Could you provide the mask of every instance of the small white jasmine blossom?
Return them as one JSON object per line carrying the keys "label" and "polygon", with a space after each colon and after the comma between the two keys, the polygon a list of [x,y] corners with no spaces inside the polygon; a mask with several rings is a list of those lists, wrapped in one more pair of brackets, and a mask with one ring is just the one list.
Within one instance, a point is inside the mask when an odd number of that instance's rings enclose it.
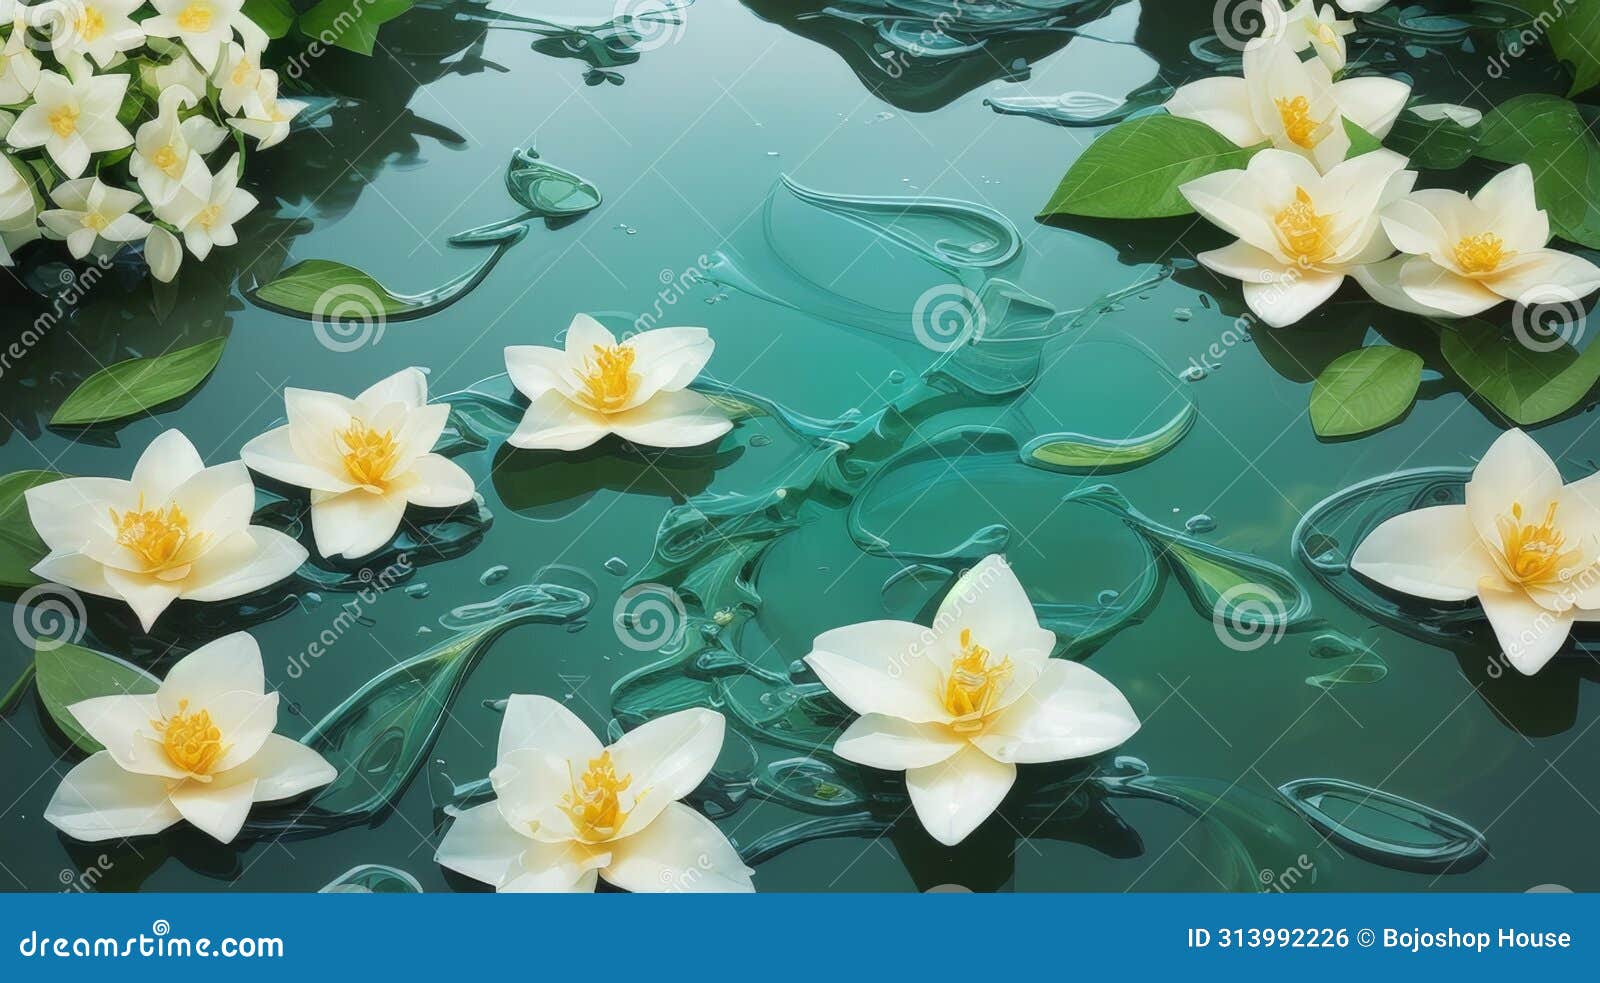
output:
{"label": "small white jasmine blossom", "polygon": [[507,439],[514,447],[579,451],[611,433],[643,446],[669,448],[699,446],[719,438],[732,429],[732,422],[707,398],[686,388],[703,369],[715,346],[705,329],[696,327],[659,328],[639,333],[622,342],[592,317],[579,313],[567,330],[564,350],[535,346],[512,346],[504,350],[509,379],[531,402],[517,430]]}
{"label": "small white jasmine blossom", "polygon": [[1338,72],[1345,67],[1347,59],[1347,45],[1345,38],[1356,31],[1354,22],[1338,19],[1336,9],[1330,4],[1324,4],[1319,11],[1314,0],[1300,0],[1287,12],[1277,0],[1264,0],[1262,16],[1269,32],[1276,31],[1262,36],[1269,41],[1278,36],[1286,38],[1291,48],[1298,53],[1310,47],[1331,72]]}
{"label": "small white jasmine blossom", "polygon": [[188,250],[199,259],[204,260],[214,246],[229,247],[238,241],[233,225],[255,208],[257,200],[252,194],[237,187],[239,159],[235,153],[214,175],[210,175],[203,193],[196,197],[181,192],[170,200],[166,209],[157,211],[157,216],[179,227]]}
{"label": "small white jasmine blossom", "polygon": [[263,31],[241,11],[243,0],[150,0],[158,13],[142,22],[143,29],[149,36],[179,39],[200,66],[208,73],[216,69],[223,46],[237,33],[247,45],[258,51],[264,49],[267,40]]}
{"label": "small white jasmine blossom", "polygon": [[1466,489],[1466,504],[1434,506],[1403,513],[1380,524],[1360,545],[1352,558],[1352,569],[1390,589],[1435,601],[1456,602],[1478,599],[1511,665],[1527,676],[1538,672],[1564,644],[1575,621],[1600,621],[1600,474],[1565,485],[1557,468],[1540,446],[1522,431],[1513,429],[1500,436],[1478,464]]}
{"label": "small white jasmine blossom", "polygon": [[1462,317],[1476,315],[1508,300],[1529,305],[1572,302],[1600,290],[1600,269],[1584,258],[1545,247],[1553,239],[1548,216],[1536,203],[1532,169],[1523,163],[1496,175],[1472,198],[1451,190],[1423,189],[1387,206],[1381,215],[1384,227],[1397,249],[1411,256],[1398,270],[1398,287],[1413,303]]}
{"label": "small white jasmine blossom", "polygon": [[183,252],[180,240],[165,228],[159,225],[152,225],[145,242],[145,258],[153,276],[160,282],[170,282],[175,278],[181,265]]}
{"label": "small white jasmine blossom", "polygon": [[1203,79],[1180,87],[1165,106],[1172,115],[1205,123],[1243,148],[1270,142],[1275,148],[1304,156],[1325,173],[1344,161],[1352,143],[1342,120],[1347,119],[1380,140],[1388,134],[1409,96],[1410,87],[1398,80],[1374,77],[1348,78],[1334,83],[1329,67],[1320,60],[1302,61],[1289,38],[1251,41],[1244,54],[1244,76]]}
{"label": "small white jasmine blossom", "polygon": [[29,98],[37,84],[42,70],[41,62],[27,44],[27,29],[22,8],[18,9],[12,19],[12,30],[0,52],[0,105],[20,105]]}
{"label": "small white jasmine blossom", "polygon": [[696,788],[709,772],[721,748],[726,723],[720,713],[697,707],[650,720],[606,748],[568,708],[545,696],[512,695],[507,705],[498,741],[496,768],[489,774],[497,799],[459,814],[435,854],[438,864],[504,892],[590,892],[600,880],[633,892],[751,892],[753,874],[716,824],[679,800]]}
{"label": "small white jasmine blossom", "polygon": [[918,819],[933,838],[947,846],[961,842],[998,808],[1015,781],[1017,766],[1087,757],[1118,747],[1139,729],[1139,720],[1116,686],[1082,664],[1050,658],[1056,636],[1039,625],[1028,596],[1002,557],[986,557],[955,584],[940,606],[931,628],[898,621],[872,621],[833,630],[818,636],[805,660],[836,698],[861,716],[839,738],[833,750],[843,758],[870,767],[906,772],[907,788]]}
{"label": "small white jasmine blossom", "polygon": [[1200,215],[1239,238],[1233,245],[1201,254],[1198,261],[1215,272],[1243,281],[1244,300],[1255,314],[1273,328],[1296,323],[1335,294],[1347,275],[1389,257],[1394,250],[1378,218],[1381,208],[1410,191],[1418,175],[1405,169],[1406,158],[1383,149],[1349,160],[1321,175],[1305,157],[1277,150],[1264,150],[1251,159],[1246,169],[1212,173],[1185,185],[1179,190]]}
{"label": "small white jasmine blossom", "polygon": [[157,92],[162,92],[174,86],[180,86],[189,91],[197,101],[203,99],[208,92],[206,75],[185,52],[179,51],[172,60],[164,64],[145,66],[144,73],[148,82],[153,85]]}
{"label": "small white jasmine blossom", "polygon": [[203,646],[176,662],[154,694],[101,696],[71,704],[67,709],[90,736],[105,747],[69,771],[46,808],[45,819],[75,840],[96,841],[154,834],[184,820],[221,843],[231,843],[242,828],[252,804],[290,798],[333,781],[338,773],[318,752],[275,732],[279,696],[266,690],[260,649],[251,635],[239,631]]}
{"label": "small white jasmine blossom", "polygon": [[414,366],[380,381],[352,400],[336,394],[291,388],[284,391],[289,423],[250,440],[240,452],[244,463],[261,474],[311,490],[312,527],[318,551],[325,556],[362,557],[391,541],[408,505],[439,508],[459,506],[473,498],[474,484],[462,467],[431,451],[448,419],[449,405],[427,403],[426,377]]}
{"label": "small white jasmine blossom", "polygon": [[146,39],[145,33],[130,15],[143,4],[143,0],[50,0],[26,8],[29,23],[47,33],[54,55],[63,61],[73,55],[85,55],[103,68],[113,67],[121,53],[143,46]]}
{"label": "small white jasmine blossom", "polygon": [[7,143],[20,150],[43,146],[68,179],[80,177],[88,166],[90,154],[124,148],[133,142],[133,137],[117,119],[130,77],[124,74],[80,75],[70,79],[53,71],[43,71],[33,93],[35,101],[24,110],[7,133]]}
{"label": "small white jasmine blossom", "polygon": [[257,139],[256,150],[266,149],[279,143],[288,135],[292,121],[304,108],[304,104],[293,100],[279,99],[277,95],[278,81],[276,72],[268,69],[257,72],[258,77],[255,91],[243,103],[243,116],[230,117],[227,122],[240,132]]}
{"label": "small white jasmine blossom", "polygon": [[95,177],[60,182],[51,192],[51,198],[60,207],[41,212],[38,219],[52,233],[65,240],[69,251],[76,258],[84,258],[99,240],[118,246],[144,237],[151,230],[148,223],[131,212],[143,201],[137,193],[109,187]]}
{"label": "small white jasmine blossom", "polygon": [[174,85],[162,91],[159,98],[157,116],[140,126],[135,136],[135,149],[129,160],[129,170],[153,205],[165,205],[182,191],[197,200],[206,197],[212,180],[203,157],[216,149],[226,137],[226,130],[201,113],[180,120],[179,110],[195,102],[193,94],[183,85]]}
{"label": "small white jasmine blossom", "polygon": [[138,460],[130,480],[91,477],[63,479],[26,490],[25,497],[32,526],[51,552],[31,569],[38,577],[85,593],[120,599],[128,603],[147,632],[173,600],[217,601],[240,596],[284,580],[307,558],[307,551],[292,538],[275,530],[248,524],[255,506],[255,491],[244,463],[236,461],[207,468],[184,434],[171,429],[153,440]]}
{"label": "small white jasmine blossom", "polygon": [[219,61],[215,75],[215,82],[219,90],[219,102],[224,112],[237,117],[249,103],[260,98],[259,94],[262,72],[259,53],[252,53],[236,42],[228,42]]}

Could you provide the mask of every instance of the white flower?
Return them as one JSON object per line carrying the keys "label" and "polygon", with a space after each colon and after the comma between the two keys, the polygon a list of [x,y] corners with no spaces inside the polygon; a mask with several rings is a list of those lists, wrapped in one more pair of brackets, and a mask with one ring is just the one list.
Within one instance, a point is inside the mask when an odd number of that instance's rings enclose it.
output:
{"label": "white flower", "polygon": [[37,237],[36,204],[30,182],[22,175],[9,157],[0,154],[0,265],[12,265],[11,250]]}
{"label": "white flower", "polygon": [[146,80],[159,93],[175,86],[180,86],[189,91],[197,101],[204,98],[207,93],[207,77],[188,55],[180,50],[170,62],[157,65],[147,64],[143,69]]}
{"label": "white flower", "polygon": [[43,146],[68,179],[80,177],[87,167],[92,153],[119,149],[132,143],[132,136],[117,119],[130,78],[127,74],[85,75],[70,79],[53,71],[43,71],[33,92],[35,102],[24,110],[6,135],[11,147],[27,149]]}
{"label": "white flower", "polygon": [[143,0],[52,0],[27,8],[27,15],[33,25],[48,34],[52,50],[58,59],[64,60],[75,53],[90,57],[103,68],[110,67],[119,54],[142,46],[146,40],[144,31],[129,16],[143,4]]}
{"label": "white flower", "polygon": [[51,192],[51,197],[59,207],[41,212],[38,219],[51,232],[65,240],[72,257],[83,259],[99,241],[118,245],[143,238],[150,230],[150,224],[131,212],[143,200],[137,193],[107,186],[96,176],[61,182]]}
{"label": "white flower", "polygon": [[705,329],[696,327],[660,328],[639,333],[620,343],[607,328],[586,314],[578,314],[567,330],[564,350],[534,346],[511,346],[504,351],[510,381],[532,402],[508,443],[521,448],[581,450],[611,433],[643,446],[666,448],[699,446],[723,436],[733,425],[709,399],[686,388],[709,360],[715,345]]}
{"label": "white flower", "polygon": [[679,800],[697,787],[711,769],[722,745],[725,723],[721,714],[702,708],[684,710],[646,722],[606,748],[568,708],[545,696],[512,695],[499,734],[496,768],[489,774],[497,799],[461,813],[449,829],[435,856],[440,865],[506,892],[589,892],[599,879],[634,892],[749,892],[752,874],[715,824]]}
{"label": "white flower", "polygon": [[392,540],[408,504],[438,508],[459,506],[472,498],[475,486],[466,472],[455,463],[431,451],[449,417],[449,405],[427,403],[426,378],[418,368],[408,368],[373,385],[353,400],[336,394],[291,388],[284,390],[288,424],[251,439],[240,452],[244,463],[261,474],[310,490],[312,523],[317,549],[324,556],[362,557]]}
{"label": "white flower", "polygon": [[262,72],[259,61],[259,54],[253,54],[236,42],[229,42],[219,61],[215,75],[215,81],[219,89],[219,102],[224,112],[237,116],[249,102],[258,99]]}
{"label": "white flower", "polygon": [[1314,0],[1301,0],[1286,13],[1278,0],[1264,0],[1262,14],[1267,33],[1262,37],[1269,41],[1281,37],[1287,38],[1291,48],[1297,53],[1311,47],[1331,72],[1338,72],[1345,67],[1347,59],[1347,45],[1344,39],[1356,30],[1353,22],[1339,19],[1332,4],[1324,4],[1319,13]]}
{"label": "white flower", "polygon": [[266,149],[282,141],[287,136],[292,119],[304,109],[304,103],[277,98],[277,73],[269,69],[256,72],[258,78],[255,91],[243,103],[243,116],[230,117],[227,122],[241,132],[257,140],[256,150]]}
{"label": "white flower", "polygon": [[217,841],[229,843],[238,835],[253,803],[286,799],[331,782],[338,773],[318,752],[275,732],[279,694],[266,694],[262,659],[255,639],[242,631],[204,645],[175,663],[154,694],[100,696],[69,705],[68,710],[88,734],[105,747],[74,767],[58,788],[44,813],[46,820],[76,840],[95,841],[155,834],[184,819]]}
{"label": "white flower", "polygon": [[177,237],[160,225],[152,225],[145,242],[145,258],[153,276],[160,282],[170,282],[176,275],[182,263],[182,247]]}
{"label": "white flower", "polygon": [[1049,658],[1056,636],[1039,625],[1026,593],[1005,561],[997,555],[984,559],[957,582],[940,606],[931,628],[898,621],[865,622],[819,635],[805,661],[837,698],[861,716],[839,738],[833,750],[844,759],[875,768],[905,772],[912,805],[924,828],[942,845],[958,844],[994,812],[1015,782],[1016,766],[1086,757],[1117,747],[1137,731],[1140,722],[1122,694],[1112,684],[1082,664]]}
{"label": "white flower", "polygon": [[193,95],[184,85],[174,85],[160,92],[157,117],[140,126],[135,136],[135,149],[129,160],[129,170],[153,205],[166,205],[181,191],[198,200],[207,196],[212,179],[202,156],[213,152],[226,138],[226,130],[200,112],[180,120],[179,110],[195,102]]}
{"label": "white flower", "polygon": [[235,154],[213,175],[209,176],[203,193],[197,197],[181,192],[155,211],[158,217],[179,227],[188,250],[199,259],[204,260],[214,246],[229,247],[238,241],[233,226],[256,206],[257,200],[252,194],[237,187],[240,158]]}
{"label": "white flower", "polygon": [[1457,104],[1442,103],[1411,106],[1407,111],[1424,120],[1434,122],[1447,119],[1467,129],[1473,128],[1483,121],[1483,115],[1481,111]]}
{"label": "white flower", "polygon": [[1546,248],[1552,237],[1548,215],[1536,205],[1532,168],[1522,163],[1495,176],[1473,198],[1454,191],[1431,189],[1416,191],[1384,208],[1382,217],[1384,227],[1397,249],[1412,256],[1399,270],[1398,286],[1414,303],[1456,316],[1473,316],[1508,300],[1526,304],[1571,303],[1600,289],[1600,268],[1581,257]]}
{"label": "white flower", "polygon": [[1345,159],[1352,144],[1341,116],[1380,140],[1390,132],[1410,93],[1410,86],[1393,79],[1370,77],[1350,78],[1334,83],[1328,66],[1319,60],[1302,61],[1289,38],[1251,41],[1244,54],[1244,78],[1212,77],[1179,87],[1165,107],[1172,115],[1205,123],[1243,148],[1269,142],[1276,148],[1305,156],[1326,173]]}
{"label": "white flower", "polygon": [[1390,0],[1337,0],[1340,7],[1347,12],[1354,13],[1372,13],[1385,6]]}
{"label": "white flower", "polygon": [[1199,214],[1240,239],[1232,245],[1199,255],[1200,262],[1217,273],[1243,281],[1245,302],[1260,319],[1274,328],[1292,325],[1332,296],[1350,272],[1388,257],[1394,252],[1378,218],[1380,208],[1410,191],[1417,174],[1405,169],[1406,158],[1384,149],[1344,162],[1322,175],[1301,155],[1266,149],[1251,159],[1246,169],[1212,173],[1182,186],[1181,192]]}
{"label": "white flower", "polygon": [[243,0],[151,0],[158,14],[145,20],[140,25],[150,37],[179,38],[201,68],[208,73],[216,68],[222,47],[232,39],[236,30],[247,46],[257,51],[264,49],[267,40],[264,33],[241,9]]}
{"label": "white flower", "polygon": [[25,494],[31,523],[51,552],[31,570],[39,577],[82,592],[125,600],[147,632],[173,600],[218,601],[249,593],[288,578],[308,556],[304,548],[282,532],[249,524],[256,497],[245,464],[237,461],[207,468],[184,434],[170,429],[151,442],[135,466],[131,480],[87,477],[65,479],[29,489]]}
{"label": "white flower", "polygon": [[0,105],[19,105],[26,101],[38,83],[42,66],[37,56],[29,48],[27,42],[27,31],[23,11],[19,9],[13,19],[12,30],[0,52]]}
{"label": "white flower", "polygon": [[1549,661],[1565,641],[1574,621],[1600,621],[1600,476],[1594,475],[1564,486],[1559,470],[1538,444],[1520,430],[1510,430],[1497,439],[1475,469],[1466,489],[1466,504],[1426,507],[1390,518],[1367,536],[1352,558],[1352,569],[1390,589],[1439,602],[1479,601],[1506,656],[1521,673],[1533,675]]}

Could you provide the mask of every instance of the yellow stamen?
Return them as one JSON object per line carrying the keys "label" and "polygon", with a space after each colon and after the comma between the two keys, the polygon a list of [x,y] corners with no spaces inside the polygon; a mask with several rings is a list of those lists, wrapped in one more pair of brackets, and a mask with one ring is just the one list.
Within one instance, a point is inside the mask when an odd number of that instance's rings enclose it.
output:
{"label": "yellow stamen", "polygon": [[152,161],[157,168],[171,177],[175,178],[179,176],[178,171],[179,156],[175,148],[171,145],[167,145],[160,148],[152,157]]}
{"label": "yellow stamen", "polygon": [[78,35],[85,41],[93,41],[104,33],[105,25],[103,15],[97,10],[93,8],[85,8],[76,19],[74,26]]}
{"label": "yellow stamen", "polygon": [[193,775],[209,775],[228,748],[223,745],[221,732],[215,725],[205,709],[191,714],[187,712],[188,700],[180,700],[178,713],[164,720],[151,722],[155,730],[162,735],[165,752],[173,765]]}
{"label": "yellow stamen", "polygon": [[1013,672],[1013,665],[1008,656],[993,666],[989,664],[990,652],[972,641],[971,629],[963,629],[960,636],[961,654],[953,659],[950,671],[941,688],[941,699],[946,710],[958,719],[951,725],[958,733],[981,729],[984,719],[990,712]]}
{"label": "yellow stamen", "polygon": [[221,213],[221,207],[215,204],[207,206],[198,213],[195,217],[195,221],[199,223],[204,229],[209,230],[216,224],[220,217]]}
{"label": "yellow stamen", "polygon": [[1505,249],[1503,239],[1492,233],[1483,233],[1462,238],[1454,247],[1454,256],[1459,267],[1468,275],[1492,273],[1507,259],[1515,253]]}
{"label": "yellow stamen", "polygon": [[205,537],[204,533],[191,535],[187,518],[176,504],[170,504],[164,509],[145,510],[142,494],[136,509],[118,515],[115,509],[110,510],[111,519],[117,530],[117,543],[133,552],[146,567],[149,573],[171,567],[185,546],[200,543]]}
{"label": "yellow stamen", "polygon": [[391,431],[378,431],[369,427],[360,419],[352,418],[349,426],[338,434],[338,439],[343,448],[340,452],[345,468],[352,479],[360,485],[383,487],[399,455],[399,445]]}
{"label": "yellow stamen", "polygon": [[1580,560],[1582,551],[1577,549],[1562,552],[1566,535],[1554,526],[1559,503],[1551,502],[1548,506],[1543,521],[1537,525],[1525,523],[1523,505],[1514,501],[1510,515],[1497,516],[1496,522],[1507,566],[1511,574],[1525,586],[1549,586],[1562,581],[1562,571]]}
{"label": "yellow stamen", "polygon": [[1305,149],[1314,149],[1331,130],[1324,121],[1312,118],[1309,100],[1304,96],[1297,96],[1292,99],[1279,98],[1275,100],[1287,135],[1292,142]]}
{"label": "yellow stamen", "polygon": [[177,22],[182,31],[189,32],[202,33],[210,30],[213,20],[214,11],[211,3],[206,0],[196,0],[184,8],[177,16]]}
{"label": "yellow stamen", "polygon": [[603,413],[615,412],[624,408],[637,387],[640,376],[631,370],[637,353],[628,344],[607,347],[598,345],[593,347],[593,356],[585,362],[584,389],[579,395],[591,408]]}
{"label": "yellow stamen", "polygon": [[77,130],[77,122],[80,114],[77,108],[72,106],[60,106],[48,114],[47,119],[48,125],[58,136],[63,138],[71,136]]}
{"label": "yellow stamen", "polygon": [[[631,773],[620,777],[616,774],[610,750],[605,750],[600,756],[589,761],[586,772],[572,783],[571,792],[563,796],[561,808],[570,818],[578,837],[585,842],[603,842],[614,837],[632,810],[621,808],[619,794],[630,787],[632,779]],[[643,795],[642,791],[634,799],[635,806]]]}
{"label": "yellow stamen", "polygon": [[101,231],[109,224],[109,220],[102,214],[98,212],[90,212],[85,215],[82,221],[84,227],[95,230],[97,232]]}
{"label": "yellow stamen", "polygon": [[251,75],[255,70],[255,65],[247,58],[241,58],[234,67],[230,76],[231,84],[237,87],[243,87],[249,83]]}
{"label": "yellow stamen", "polygon": [[1289,254],[1303,266],[1313,265],[1328,257],[1334,250],[1328,239],[1333,216],[1317,214],[1312,198],[1304,188],[1297,188],[1296,201],[1278,213],[1274,219],[1281,242]]}
{"label": "yellow stamen", "polygon": [[1332,25],[1325,22],[1319,22],[1312,30],[1314,37],[1323,44],[1330,45],[1336,44],[1338,37],[1334,31]]}

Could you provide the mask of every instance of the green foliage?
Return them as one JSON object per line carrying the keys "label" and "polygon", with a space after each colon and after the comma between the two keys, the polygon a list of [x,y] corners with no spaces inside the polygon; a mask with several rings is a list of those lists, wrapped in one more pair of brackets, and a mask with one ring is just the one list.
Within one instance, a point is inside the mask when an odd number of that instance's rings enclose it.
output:
{"label": "green foliage", "polygon": [[1423,361],[1418,355],[1400,348],[1377,346],[1360,349],[1341,356],[1325,369],[1315,382],[1310,401],[1310,414],[1315,432],[1320,436],[1333,437],[1359,434],[1385,426],[1403,416],[1413,403],[1420,384]]}

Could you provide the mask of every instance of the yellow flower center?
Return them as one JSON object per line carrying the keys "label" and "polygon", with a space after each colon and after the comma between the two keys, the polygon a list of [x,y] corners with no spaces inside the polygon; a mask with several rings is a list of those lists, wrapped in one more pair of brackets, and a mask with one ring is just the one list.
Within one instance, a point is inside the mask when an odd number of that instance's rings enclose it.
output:
{"label": "yellow flower center", "polygon": [[609,347],[597,345],[593,347],[593,355],[585,363],[584,392],[578,394],[591,408],[603,413],[616,412],[625,406],[637,387],[640,376],[631,370],[637,354],[628,344]]}
{"label": "yellow flower center", "polygon": [[165,508],[146,510],[142,495],[137,507],[120,515],[114,509],[110,510],[110,516],[117,531],[116,542],[134,553],[146,567],[147,571],[158,571],[173,565],[175,559],[186,545],[199,544],[205,537],[205,533],[190,534],[188,519],[176,504],[170,504]]}
{"label": "yellow flower center", "polygon": [[195,220],[204,228],[208,230],[219,220],[221,212],[220,205],[212,204],[207,206],[196,214]]}
{"label": "yellow flower center", "polygon": [[160,148],[152,157],[152,161],[157,168],[172,177],[177,177],[176,171],[179,160],[179,156],[174,146],[167,145]]}
{"label": "yellow flower center", "polygon": [[[603,842],[615,836],[631,811],[621,809],[619,793],[629,788],[632,781],[631,773],[620,777],[616,774],[610,751],[606,749],[599,757],[590,760],[584,775],[572,782],[571,791],[563,796],[561,808],[570,818],[578,837],[585,842]],[[635,799],[635,804],[644,795],[642,791]]]}
{"label": "yellow flower center", "polygon": [[399,455],[399,444],[391,431],[376,431],[357,418],[352,418],[349,426],[338,434],[338,440],[343,449],[340,453],[347,472],[354,481],[361,485],[383,487]]}
{"label": "yellow flower center", "polygon": [[201,33],[209,31],[212,26],[214,11],[211,3],[206,0],[196,0],[185,7],[177,16],[177,22],[182,31]]}
{"label": "yellow flower center", "polygon": [[1333,216],[1317,213],[1312,198],[1304,188],[1297,188],[1296,201],[1276,214],[1274,222],[1285,250],[1303,266],[1310,266],[1324,259],[1334,251],[1329,237]]}
{"label": "yellow flower center", "polygon": [[73,106],[60,106],[52,111],[46,116],[49,127],[61,138],[70,137],[77,129],[77,122],[80,114],[77,108]]}
{"label": "yellow flower center", "polygon": [[946,710],[958,719],[951,725],[958,733],[981,729],[984,719],[990,712],[1013,672],[1013,665],[1008,656],[992,666],[989,651],[973,642],[970,629],[963,629],[960,636],[961,654],[952,660],[951,669],[941,688],[940,696]]}
{"label": "yellow flower center", "polygon": [[227,749],[222,742],[222,736],[205,709],[188,714],[188,700],[180,700],[178,713],[164,720],[151,722],[155,730],[162,735],[164,750],[173,765],[194,775],[209,775]]}
{"label": "yellow flower center", "polygon": [[1504,249],[1504,240],[1492,233],[1483,233],[1462,238],[1454,247],[1454,256],[1459,267],[1467,274],[1484,274],[1493,272],[1515,252]]}
{"label": "yellow flower center", "polygon": [[1543,521],[1536,525],[1524,522],[1524,511],[1520,502],[1514,502],[1510,514],[1497,517],[1496,521],[1507,565],[1513,576],[1526,586],[1547,586],[1560,582],[1562,571],[1581,559],[1581,549],[1563,551],[1566,536],[1554,525],[1559,503],[1551,502],[1548,506]]}
{"label": "yellow flower center", "polygon": [[254,64],[247,58],[241,58],[234,67],[230,75],[231,84],[236,87],[243,87],[250,83],[252,74],[255,70]]}
{"label": "yellow flower center", "polygon": [[1312,30],[1313,35],[1317,41],[1327,45],[1333,45],[1337,42],[1338,36],[1334,31],[1332,25],[1325,22],[1318,22]]}
{"label": "yellow flower center", "polygon": [[109,223],[109,219],[101,213],[97,212],[88,212],[83,218],[82,223],[84,227],[95,230],[97,232],[102,231]]}
{"label": "yellow flower center", "polygon": [[93,8],[85,8],[75,20],[75,29],[78,35],[85,41],[93,41],[104,33],[105,27],[104,19],[101,13]]}
{"label": "yellow flower center", "polygon": [[1292,142],[1305,149],[1313,149],[1327,134],[1330,128],[1322,121],[1312,117],[1309,100],[1304,96],[1297,96],[1292,99],[1279,98],[1275,100],[1287,135]]}

